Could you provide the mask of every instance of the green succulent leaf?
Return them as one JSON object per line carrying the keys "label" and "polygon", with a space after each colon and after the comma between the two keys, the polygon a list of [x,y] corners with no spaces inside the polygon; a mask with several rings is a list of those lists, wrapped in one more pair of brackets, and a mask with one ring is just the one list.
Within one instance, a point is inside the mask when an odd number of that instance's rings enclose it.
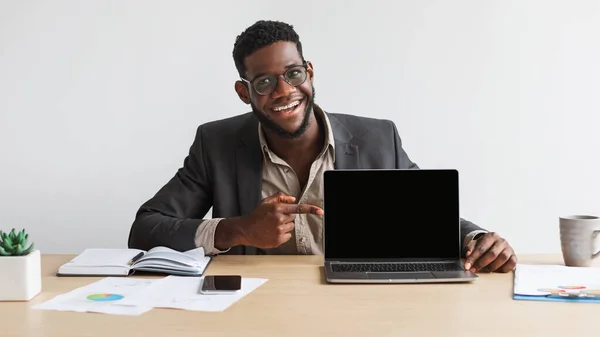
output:
{"label": "green succulent leaf", "polygon": [[14,250],[13,243],[10,237],[6,237],[3,245],[5,249],[10,250]]}
{"label": "green succulent leaf", "polygon": [[9,234],[11,240],[14,242],[17,240],[17,236],[16,235],[14,227]]}
{"label": "green succulent leaf", "polygon": [[32,243],[23,251],[23,255],[26,255],[32,252],[34,248],[34,243]]}
{"label": "green succulent leaf", "polygon": [[9,256],[12,255],[8,253],[4,248],[0,246],[0,256]]}

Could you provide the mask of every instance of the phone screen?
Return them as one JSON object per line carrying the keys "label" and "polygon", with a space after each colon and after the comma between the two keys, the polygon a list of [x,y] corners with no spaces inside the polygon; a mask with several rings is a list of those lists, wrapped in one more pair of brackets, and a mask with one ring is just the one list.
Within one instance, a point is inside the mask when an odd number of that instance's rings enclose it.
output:
{"label": "phone screen", "polygon": [[237,275],[206,275],[202,283],[201,291],[205,292],[218,291],[216,292],[225,291],[225,292],[232,291],[237,291],[241,289],[241,276]]}

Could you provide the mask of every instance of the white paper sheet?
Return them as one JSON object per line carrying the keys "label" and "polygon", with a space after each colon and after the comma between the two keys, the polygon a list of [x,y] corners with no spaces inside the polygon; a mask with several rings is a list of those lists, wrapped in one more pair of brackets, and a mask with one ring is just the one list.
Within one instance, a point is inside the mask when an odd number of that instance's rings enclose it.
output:
{"label": "white paper sheet", "polygon": [[600,268],[587,267],[570,267],[558,265],[534,265],[518,264],[515,271],[514,290],[514,295],[547,295],[553,293],[578,293],[583,292],[596,293],[600,293]]}
{"label": "white paper sheet", "polygon": [[195,311],[200,311],[219,312],[223,311],[260,286],[265,283],[268,279],[254,278],[242,278],[242,289],[238,292],[234,294],[216,294],[212,295],[200,294],[199,289],[204,277],[169,276],[153,284],[133,296],[129,296],[123,303],[145,307],[167,308],[171,308]]}
{"label": "white paper sheet", "polygon": [[83,312],[91,312],[121,315],[139,315],[152,309],[152,306],[142,306],[134,304],[122,304],[124,300],[134,295],[160,279],[147,279],[115,277],[108,277],[98,281],[57,296],[49,300],[34,306],[33,309]]}

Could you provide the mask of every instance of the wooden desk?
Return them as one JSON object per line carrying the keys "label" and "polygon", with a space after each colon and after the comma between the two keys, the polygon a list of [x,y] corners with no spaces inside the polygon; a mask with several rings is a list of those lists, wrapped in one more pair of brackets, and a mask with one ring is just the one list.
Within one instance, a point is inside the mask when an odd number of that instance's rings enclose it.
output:
{"label": "wooden desk", "polygon": [[[0,302],[0,337],[33,336],[56,337],[85,336],[212,336],[300,336],[304,337],[325,336],[508,336],[600,336],[600,305],[588,303],[535,302],[511,300],[513,274],[480,274],[480,279],[472,284],[385,285],[332,285],[324,283],[322,258],[317,256],[218,256],[210,265],[207,274],[238,273],[246,277],[262,277],[270,280],[222,313],[195,312],[169,309],[155,309],[139,316],[120,316],[101,314],[49,311],[29,309],[33,305],[92,282],[101,278],[58,278],[54,276],[58,266],[73,257],[66,255],[43,255],[43,292],[29,302]],[[521,256],[519,261],[531,263],[562,263],[560,256]]]}

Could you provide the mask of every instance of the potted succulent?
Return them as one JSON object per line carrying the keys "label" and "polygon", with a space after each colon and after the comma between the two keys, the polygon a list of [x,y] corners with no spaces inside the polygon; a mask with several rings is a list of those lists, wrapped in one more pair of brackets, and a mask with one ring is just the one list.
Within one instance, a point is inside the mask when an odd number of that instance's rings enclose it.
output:
{"label": "potted succulent", "polygon": [[0,230],[0,301],[28,301],[41,292],[41,258],[40,251],[35,249],[33,242],[28,245],[29,237],[23,228],[19,233],[12,229],[8,234]]}

